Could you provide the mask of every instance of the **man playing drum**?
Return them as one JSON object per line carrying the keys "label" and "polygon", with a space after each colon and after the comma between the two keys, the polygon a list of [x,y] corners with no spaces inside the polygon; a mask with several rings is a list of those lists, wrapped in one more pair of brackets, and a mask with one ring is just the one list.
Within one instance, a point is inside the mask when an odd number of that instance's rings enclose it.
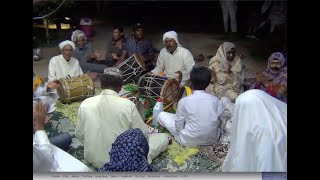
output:
{"label": "man playing drum", "polygon": [[48,74],[48,82],[54,81],[57,84],[55,81],[68,76],[73,77],[75,77],[83,74],[83,72],[79,64],[79,61],[73,57],[72,56],[75,49],[75,47],[74,43],[68,40],[65,40],[59,44],[59,48],[60,48],[62,54],[52,57],[49,63]]}
{"label": "man playing drum", "polygon": [[133,54],[135,54],[145,63],[146,67],[146,72],[147,72],[151,71],[154,67],[153,62],[155,58],[155,54],[154,49],[151,42],[145,38],[144,37],[144,25],[140,23],[136,23],[133,27],[132,37],[126,38],[126,42],[123,46],[124,50],[122,55],[120,57],[115,66],[116,66],[122,62]]}
{"label": "man playing drum", "polygon": [[181,81],[180,86],[185,86],[190,77],[190,72],[195,63],[192,55],[189,50],[181,46],[178,40],[178,36],[176,32],[174,31],[168,31],[170,32],[166,32],[163,36],[163,41],[166,47],[162,49],[159,54],[157,61],[156,66],[151,72],[156,75],[160,75],[160,71],[161,73],[163,70],[167,77],[172,78],[177,78],[179,82],[180,81]]}

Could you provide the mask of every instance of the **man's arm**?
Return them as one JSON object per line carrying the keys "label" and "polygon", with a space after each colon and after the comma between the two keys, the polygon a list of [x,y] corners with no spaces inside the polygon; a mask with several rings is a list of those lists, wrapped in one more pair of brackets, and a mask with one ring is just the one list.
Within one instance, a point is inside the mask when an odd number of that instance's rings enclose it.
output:
{"label": "man's arm", "polygon": [[33,129],[35,132],[33,140],[33,152],[34,156],[33,161],[33,171],[38,172],[48,172],[53,171],[58,168],[58,166],[54,159],[53,150],[53,148],[44,129],[44,125],[47,111],[47,105],[42,103],[43,102],[40,102],[34,107],[33,112]]}
{"label": "man's arm", "polygon": [[162,52],[164,51],[160,51],[160,53],[157,60],[156,66],[151,72],[156,75],[159,75],[161,71],[165,70],[164,69],[163,54]]}
{"label": "man's arm", "polygon": [[123,51],[121,55],[117,61],[114,66],[116,67],[117,66],[124,61],[128,53],[128,51],[124,50]]}
{"label": "man's arm", "polygon": [[184,79],[185,80],[190,79],[190,73],[195,63],[194,60],[194,58],[190,52],[188,51],[184,59],[184,63],[185,69],[184,69],[180,71],[182,74],[182,79]]}
{"label": "man's arm", "polygon": [[155,58],[155,52],[151,42],[149,40],[147,53],[148,51],[148,53],[145,58],[147,59],[145,60],[151,63],[153,63],[153,62]]}
{"label": "man's arm", "polygon": [[185,128],[185,122],[187,115],[187,111],[185,107],[183,99],[182,98],[178,104],[176,113],[177,117],[176,121],[175,122],[176,130],[177,132],[175,133],[178,133],[183,129]]}

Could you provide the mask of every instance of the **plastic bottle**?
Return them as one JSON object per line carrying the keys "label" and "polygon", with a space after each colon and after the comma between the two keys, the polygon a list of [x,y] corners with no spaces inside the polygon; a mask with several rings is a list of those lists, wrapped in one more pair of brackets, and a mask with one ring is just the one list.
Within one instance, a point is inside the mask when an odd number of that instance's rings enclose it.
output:
{"label": "plastic bottle", "polygon": [[157,118],[159,114],[159,113],[163,111],[163,103],[161,98],[158,98],[156,103],[153,109],[153,115],[152,126],[156,128],[160,127],[159,126],[159,123],[157,122]]}

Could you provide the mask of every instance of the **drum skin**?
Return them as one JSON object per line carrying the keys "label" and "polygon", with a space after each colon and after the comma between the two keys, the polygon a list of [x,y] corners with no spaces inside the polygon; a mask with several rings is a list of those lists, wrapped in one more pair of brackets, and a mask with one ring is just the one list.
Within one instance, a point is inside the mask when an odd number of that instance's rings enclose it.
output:
{"label": "drum skin", "polygon": [[60,85],[57,90],[60,100],[63,103],[68,103],[76,101],[78,101],[94,96],[95,90],[95,88],[92,80],[87,74],[83,74],[77,77],[69,77],[61,78],[59,81]]}

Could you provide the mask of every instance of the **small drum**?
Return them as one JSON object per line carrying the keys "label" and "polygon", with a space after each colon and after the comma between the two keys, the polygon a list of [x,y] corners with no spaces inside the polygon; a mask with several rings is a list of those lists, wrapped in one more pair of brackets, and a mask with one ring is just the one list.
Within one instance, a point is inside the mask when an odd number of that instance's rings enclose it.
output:
{"label": "small drum", "polygon": [[143,97],[147,97],[151,98],[155,100],[160,97],[161,97],[166,104],[169,104],[177,99],[179,90],[179,82],[175,79],[168,79],[165,77],[158,76],[154,75],[146,74],[139,79],[138,86],[140,94]]}
{"label": "small drum", "polygon": [[57,90],[60,100],[63,103],[70,103],[70,102],[82,100],[86,98],[91,97],[94,95],[95,91],[94,85],[92,80],[87,74],[83,74],[77,77],[71,77],[61,78],[59,81],[60,85]]}
{"label": "small drum", "polygon": [[136,76],[140,75],[145,69],[145,64],[137,55],[133,54],[128,58],[117,66],[117,68],[121,70],[123,73],[124,84],[129,82]]}

